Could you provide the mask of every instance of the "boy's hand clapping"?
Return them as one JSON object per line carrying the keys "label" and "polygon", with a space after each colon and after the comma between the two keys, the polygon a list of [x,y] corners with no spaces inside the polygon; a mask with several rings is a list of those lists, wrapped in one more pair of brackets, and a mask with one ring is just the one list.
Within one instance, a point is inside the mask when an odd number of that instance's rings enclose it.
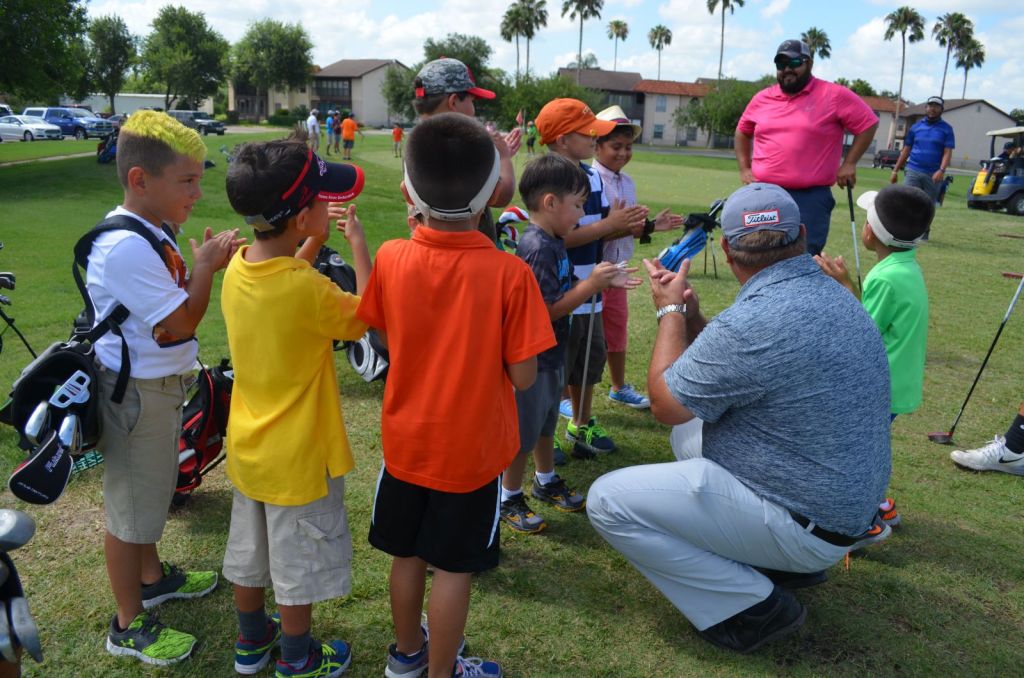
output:
{"label": "boy's hand clapping", "polygon": [[666,208],[657,214],[654,220],[654,232],[661,232],[680,228],[684,224],[684,219],[681,215],[671,214],[669,208]]}
{"label": "boy's hand clapping", "polygon": [[613,226],[615,232],[633,231],[638,226],[642,232],[649,211],[646,206],[636,205],[626,208],[624,200],[616,200],[611,207],[607,219]]}
{"label": "boy's hand clapping", "polygon": [[207,268],[211,271],[217,271],[226,267],[231,258],[241,245],[245,243],[247,239],[238,237],[239,229],[226,230],[214,235],[211,228],[207,227],[203,235],[202,244],[197,244],[196,239],[189,239],[193,257],[193,268]]}
{"label": "boy's hand clapping", "polygon": [[346,207],[341,203],[330,203],[328,209],[331,218],[337,220],[336,229],[343,233],[350,246],[355,242],[360,242],[365,240],[365,234],[361,222],[357,216],[355,204],[350,204]]}
{"label": "boy's hand clapping", "polygon": [[588,279],[593,279],[596,291],[602,290],[611,287],[626,289],[633,289],[639,286],[643,281],[639,278],[628,275],[637,271],[639,267],[627,267],[621,264],[617,265],[610,262],[601,262],[595,266]]}

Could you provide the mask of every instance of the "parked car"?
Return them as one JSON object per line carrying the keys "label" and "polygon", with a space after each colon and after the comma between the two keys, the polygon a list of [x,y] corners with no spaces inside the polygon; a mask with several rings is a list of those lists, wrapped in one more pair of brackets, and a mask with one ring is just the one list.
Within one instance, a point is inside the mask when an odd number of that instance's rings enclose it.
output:
{"label": "parked car", "polygon": [[882,149],[876,152],[873,159],[873,167],[877,168],[881,167],[886,168],[894,167],[900,154],[899,150]]}
{"label": "parked car", "polygon": [[13,110],[7,105],[0,102],[0,116],[8,116],[13,115]]}
{"label": "parked car", "polygon": [[207,135],[212,132],[222,136],[225,132],[225,127],[224,123],[214,119],[207,113],[201,111],[181,110],[174,110],[167,113],[187,126],[197,130],[202,134]]}
{"label": "parked car", "polygon": [[127,114],[115,114],[108,117],[107,120],[112,124],[115,129],[119,129],[123,123],[127,120],[128,116]]}
{"label": "parked car", "polygon": [[23,115],[42,117],[47,122],[58,126],[64,136],[74,136],[78,141],[92,137],[101,138],[110,134],[113,130],[113,126],[109,121],[95,116],[86,109],[67,107],[30,107],[23,110]]}
{"label": "parked car", "polygon": [[47,122],[43,119],[35,116],[15,115],[0,116],[0,138],[12,140],[32,141],[40,139],[62,140],[62,135],[60,128]]}

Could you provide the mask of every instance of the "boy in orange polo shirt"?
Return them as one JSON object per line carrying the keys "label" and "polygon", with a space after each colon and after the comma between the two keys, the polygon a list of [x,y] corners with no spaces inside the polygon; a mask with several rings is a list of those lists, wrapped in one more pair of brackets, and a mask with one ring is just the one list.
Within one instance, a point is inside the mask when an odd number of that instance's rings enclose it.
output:
{"label": "boy in orange polo shirt", "polygon": [[347,114],[342,121],[341,126],[341,135],[343,151],[343,160],[351,160],[352,150],[354,146],[356,132],[359,131],[359,126],[352,114]]}
{"label": "boy in orange polo shirt", "polygon": [[400,158],[402,154],[402,143],[404,136],[404,131],[399,123],[395,123],[392,131],[392,135],[394,146],[394,157]]}
{"label": "boy in orange polo shirt", "polygon": [[[498,512],[499,476],[517,454],[519,440],[514,390],[529,388],[536,377],[536,356],[556,344],[548,313],[535,278],[527,264],[496,249],[492,241],[476,229],[481,214],[498,185],[501,159],[488,132],[474,119],[455,113],[445,113],[422,120],[411,134],[406,147],[404,193],[425,219],[408,240],[392,240],[381,245],[357,314],[387,341],[391,365],[385,388],[381,424],[384,465],[377,483],[369,543],[394,557],[389,581],[396,643],[389,648],[387,675],[419,675],[429,666],[431,675],[501,676],[497,663],[456,657],[468,610],[472,573],[496,567],[499,553]],[[429,601],[430,647],[420,625],[427,563],[435,567]]]}

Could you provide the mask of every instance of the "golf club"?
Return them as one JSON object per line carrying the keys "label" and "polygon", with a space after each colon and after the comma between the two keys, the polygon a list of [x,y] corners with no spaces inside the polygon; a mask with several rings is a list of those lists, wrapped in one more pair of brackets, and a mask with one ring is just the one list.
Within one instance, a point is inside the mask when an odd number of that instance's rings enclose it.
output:
{"label": "golf club", "polygon": [[79,417],[73,413],[69,413],[63,419],[58,430],[58,438],[63,446],[68,449],[70,454],[75,455],[80,451],[81,443],[81,427]]}
{"label": "golf club", "polygon": [[[582,383],[581,390],[580,404],[581,406],[585,396],[587,376],[591,354],[591,345],[597,298],[597,293],[590,298],[589,320],[586,344],[587,347],[585,355],[584,364],[581,383]],[[579,441],[576,441],[573,447],[572,456],[582,459],[589,459],[595,456],[592,451],[581,447]],[[579,414],[574,410],[573,415]]]}
{"label": "golf club", "polygon": [[41,663],[43,658],[39,632],[38,627],[29,610],[27,599],[22,596],[17,596],[8,601],[8,610],[10,617],[10,630],[21,646],[36,662]]}
{"label": "golf club", "polygon": [[9,297],[8,297],[4,295],[0,295],[0,305],[7,305],[7,306],[11,305],[11,301],[10,301]]}
{"label": "golf club", "polygon": [[0,272],[0,288],[15,290],[16,284],[16,278],[14,274],[10,272]]}
{"label": "golf club", "polygon": [[15,650],[15,641],[12,635],[8,619],[7,605],[4,601],[0,601],[0,657],[14,665],[18,664],[19,658]]}
{"label": "golf club", "polygon": [[851,222],[852,244],[855,258],[855,262],[858,286],[858,290],[862,290],[861,269],[858,242],[856,220],[854,210],[854,205],[852,189],[852,185],[847,183],[848,202],[850,214]]}
{"label": "golf club", "polygon": [[932,442],[939,444],[951,444],[954,431],[983,372],[1001,334],[1024,288],[1024,277],[1019,284],[1001,323],[966,397],[960,410],[948,432],[939,432],[929,433],[927,437]]}
{"label": "golf club", "polygon": [[34,520],[27,514],[21,511],[10,509],[0,509],[0,550],[7,552],[13,551],[30,541],[34,534],[36,527]]}
{"label": "golf club", "polygon": [[32,412],[25,424],[24,431],[25,436],[31,444],[38,445],[42,434],[48,428],[49,420],[49,403],[46,401],[41,401]]}

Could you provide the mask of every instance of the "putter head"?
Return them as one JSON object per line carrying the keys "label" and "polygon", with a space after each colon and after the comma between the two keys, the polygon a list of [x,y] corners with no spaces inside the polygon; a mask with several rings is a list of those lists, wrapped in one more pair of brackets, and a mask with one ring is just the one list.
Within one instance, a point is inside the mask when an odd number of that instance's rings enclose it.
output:
{"label": "putter head", "polygon": [[933,443],[947,445],[952,444],[952,432],[935,432],[927,434],[928,439]]}
{"label": "putter head", "polygon": [[7,552],[13,551],[30,541],[34,534],[36,527],[34,520],[27,514],[21,511],[10,509],[0,509],[0,550]]}
{"label": "putter head", "polygon": [[38,445],[43,437],[49,425],[50,419],[49,403],[46,401],[41,401],[32,412],[25,424],[24,431],[25,436],[31,444]]}

